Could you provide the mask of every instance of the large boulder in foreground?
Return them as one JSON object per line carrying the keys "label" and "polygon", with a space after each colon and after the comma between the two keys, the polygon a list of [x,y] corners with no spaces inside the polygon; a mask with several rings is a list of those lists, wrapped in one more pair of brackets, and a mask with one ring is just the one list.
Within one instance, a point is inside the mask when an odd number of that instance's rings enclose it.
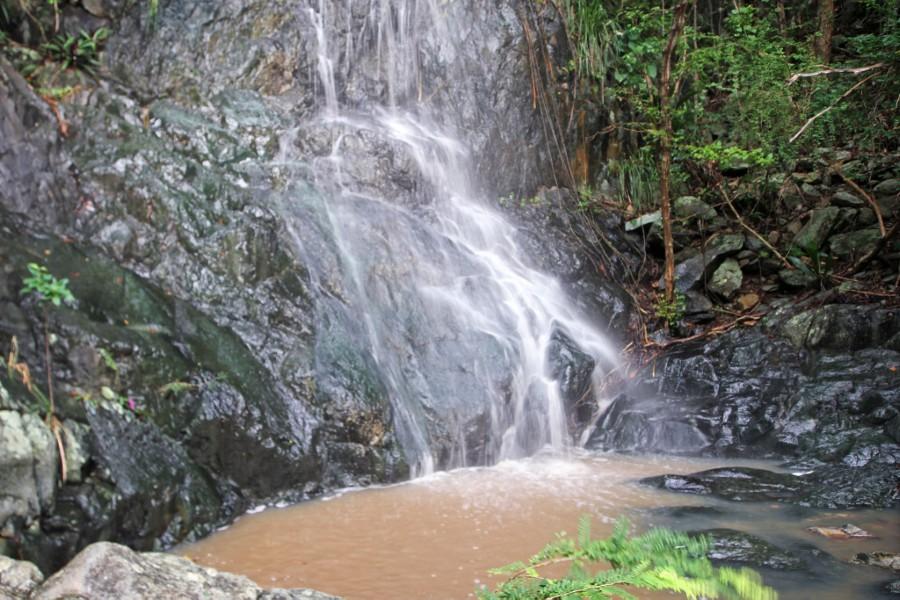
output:
{"label": "large boulder in foreground", "polygon": [[[49,579],[28,597],[34,600],[61,600],[69,598],[86,598],[92,600],[114,600],[125,598],[137,600],[167,598],[215,600],[219,599],[272,600],[339,600],[335,597],[312,590],[304,589],[285,590],[279,589],[264,590],[245,577],[198,566],[186,558],[170,554],[156,553],[138,553],[118,544],[103,542],[90,545],[62,570]],[[0,592],[7,591],[0,586]]]}

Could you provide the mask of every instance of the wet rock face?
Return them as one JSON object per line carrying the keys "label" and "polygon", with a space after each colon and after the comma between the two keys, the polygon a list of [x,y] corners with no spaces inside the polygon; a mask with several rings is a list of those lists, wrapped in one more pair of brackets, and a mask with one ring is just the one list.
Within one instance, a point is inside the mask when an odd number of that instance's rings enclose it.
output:
{"label": "wet rock face", "polygon": [[642,479],[644,484],[679,493],[715,496],[724,499],[739,502],[780,502],[825,508],[873,507],[889,507],[896,503],[896,474],[882,465],[871,465],[859,468],[849,468],[845,465],[830,465],[796,475],[742,467],[715,469],[687,475],[664,475]]}
{"label": "wet rock face", "polygon": [[[36,375],[42,371],[41,314],[18,294],[26,264],[39,256],[55,275],[68,277],[79,305],[51,311],[52,359],[71,477],[43,494],[57,470],[54,444],[12,460],[14,469],[36,463],[46,477],[0,507],[0,526],[11,550],[42,558],[41,567],[53,571],[91,540],[112,538],[142,549],[165,546],[205,533],[253,500],[285,496],[299,498],[331,487],[394,481],[410,473],[398,439],[386,379],[364,340],[364,327],[350,302],[343,262],[323,194],[309,164],[328,158],[338,137],[308,120],[324,102],[316,73],[316,36],[307,1],[161,2],[155,18],[126,1],[88,2],[90,12],[113,30],[105,51],[104,79],[63,107],[71,135],[62,141],[53,115],[11,68],[0,63],[0,266],[0,351],[5,353],[13,336]],[[487,196],[532,190],[549,177],[550,164],[537,111],[531,110],[528,62],[519,2],[484,3],[472,1],[447,3],[442,10],[465,13],[466,36],[451,48],[432,32],[422,33],[418,81],[474,149],[470,158],[490,181]],[[627,321],[627,300],[582,252],[562,203],[550,203],[520,217],[536,261],[545,261],[545,248],[562,248],[541,268],[560,275],[582,310],[620,332]],[[383,211],[361,225],[368,235],[389,232],[400,209],[427,219],[430,190],[417,174],[410,150],[364,128],[341,137],[358,191],[388,199]],[[464,438],[469,462],[491,461],[493,449],[485,447],[492,416],[476,401],[449,406],[430,397],[423,381],[404,372],[411,393],[423,396],[423,410],[441,466],[460,463],[449,448]],[[339,98],[347,107],[387,100],[370,26],[358,45],[338,50],[336,80]],[[370,15],[362,3],[326,3],[328,31],[360,30]],[[560,367],[570,397],[582,396],[590,368],[584,354],[572,347]],[[420,370],[456,368],[449,361],[469,359],[464,341],[419,351]],[[23,419],[34,401],[22,389],[11,389],[12,400],[0,408]],[[439,383],[466,398],[479,398],[485,389],[461,389],[450,375]],[[485,364],[502,364],[501,349],[484,343],[481,358]],[[545,25],[551,38],[559,26],[548,7]],[[402,306],[412,328],[417,325],[415,307]],[[565,60],[556,37],[551,43],[554,60]],[[623,266],[621,256],[609,264],[613,272]],[[371,293],[391,296],[383,285]]]}
{"label": "wet rock face", "polygon": [[[398,20],[399,3],[327,3],[322,23],[327,39],[341,41],[330,48],[338,103],[349,107],[401,103],[408,97],[424,97],[466,136],[484,180],[496,195],[529,190],[551,178],[552,157],[545,142],[539,113],[531,108],[528,54],[520,18],[524,18],[525,4],[516,0],[487,3],[474,0],[439,5],[442,26],[466,25],[449,45],[428,23],[432,16],[428,3],[406,3],[404,18],[423,24],[414,28],[418,55],[417,64],[407,64],[390,50],[374,18],[390,10]],[[316,25],[318,2],[288,0],[277,2],[236,0],[191,2],[181,1],[162,3],[155,19],[121,1],[111,10],[114,32],[108,44],[108,62],[115,78],[131,89],[144,106],[163,96],[183,106],[200,106],[223,90],[243,89],[288,99],[297,115],[309,115],[325,98],[318,76]],[[555,12],[548,8],[540,16],[554,61],[566,63],[565,49],[557,46],[561,25]]]}
{"label": "wet rock face", "polygon": [[711,469],[690,475],[664,475],[647,478],[640,481],[644,484],[676,492],[703,495],[712,495],[730,500],[741,501],[773,501],[796,502],[801,498],[805,485],[804,480],[789,474],[779,474],[760,469],[740,468]]}
{"label": "wet rock face", "polygon": [[707,555],[716,564],[747,566],[753,568],[764,568],[783,571],[803,570],[807,567],[804,561],[791,552],[787,551],[751,534],[731,529],[720,528],[700,531],[695,534],[709,537],[711,541],[711,547]]}
{"label": "wet rock face", "polygon": [[595,361],[591,356],[586,354],[562,330],[557,330],[551,336],[551,341],[548,351],[548,359],[550,363],[550,373],[559,383],[559,387],[564,399],[570,418],[581,426],[590,419],[591,405],[589,394],[591,387],[591,378],[595,365]]}
{"label": "wet rock face", "polygon": [[815,490],[805,492],[797,500],[821,506],[885,506],[896,502],[896,466],[900,460],[896,417],[900,403],[896,381],[900,355],[894,348],[897,327],[896,312],[879,308],[832,305],[796,314],[774,315],[764,327],[731,332],[703,344],[675,349],[656,362],[655,369],[640,374],[632,387],[613,402],[599,418],[588,446],[595,448],[670,452],[716,456],[791,459],[800,471],[814,471]]}

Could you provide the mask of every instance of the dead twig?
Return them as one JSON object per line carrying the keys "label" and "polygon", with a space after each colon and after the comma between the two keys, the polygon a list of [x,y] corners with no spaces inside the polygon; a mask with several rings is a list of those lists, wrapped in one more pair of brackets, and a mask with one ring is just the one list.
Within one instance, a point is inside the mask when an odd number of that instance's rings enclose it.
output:
{"label": "dead twig", "polygon": [[41,97],[48,105],[51,109],[57,121],[59,132],[62,137],[68,137],[69,126],[67,121],[63,117],[56,100],[46,97]]}
{"label": "dead twig", "polygon": [[890,239],[894,237],[900,227],[900,220],[897,220],[891,228],[883,235],[869,252],[860,258],[857,262],[853,264],[851,268],[843,273],[844,276],[852,275],[858,272],[880,253]]}
{"label": "dead twig", "polygon": [[756,238],[770,251],[789,269],[794,269],[793,265],[764,237],[754,229],[747,224],[735,207],[721,180],[717,182],[716,186],[731,211],[740,225],[747,231]]}
{"label": "dead twig", "polygon": [[676,345],[718,335],[730,331],[738,326],[742,324],[754,325],[765,315],[761,313],[755,313],[742,316],[728,323],[714,327],[697,334],[683,338],[673,339],[663,343],[656,342],[651,340],[646,341],[644,345],[645,349],[650,348],[664,349]]}
{"label": "dead twig", "polygon": [[59,453],[60,463],[61,479],[64,484],[67,480],[67,460],[64,445],[60,431],[63,425],[55,415],[50,419],[50,428],[55,438]]}
{"label": "dead twig", "polygon": [[878,63],[862,67],[850,68],[829,68],[811,72],[803,72],[792,75],[787,81],[787,85],[791,85],[799,79],[802,78],[810,78],[824,75],[828,75],[838,73],[843,73],[858,74],[883,67],[885,63]]}
{"label": "dead twig", "polygon": [[881,235],[884,238],[886,234],[886,230],[881,210],[878,204],[872,196],[865,191],[851,179],[845,176],[842,172],[839,164],[832,164],[831,168],[836,174],[840,176],[843,181],[855,191],[865,198],[872,208],[877,218]]}

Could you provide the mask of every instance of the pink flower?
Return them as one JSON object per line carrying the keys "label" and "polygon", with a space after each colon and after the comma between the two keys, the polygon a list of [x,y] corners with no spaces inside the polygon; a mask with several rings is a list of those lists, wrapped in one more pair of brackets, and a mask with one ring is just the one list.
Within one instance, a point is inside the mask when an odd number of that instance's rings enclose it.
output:
{"label": "pink flower", "polygon": [[132,412],[136,411],[136,403],[134,399],[130,397],[129,397],[127,401],[128,406],[129,408]]}

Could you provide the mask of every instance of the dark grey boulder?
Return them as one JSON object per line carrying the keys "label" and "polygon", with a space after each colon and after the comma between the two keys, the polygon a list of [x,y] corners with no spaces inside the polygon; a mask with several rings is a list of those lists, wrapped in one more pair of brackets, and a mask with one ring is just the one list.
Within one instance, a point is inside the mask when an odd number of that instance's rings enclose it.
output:
{"label": "dark grey boulder", "polygon": [[706,276],[719,265],[724,257],[739,252],[745,243],[745,235],[738,233],[720,233],[707,241],[704,248],[683,260],[679,258],[676,263],[675,272],[675,283],[677,290],[683,293],[693,288],[703,282]]}
{"label": "dark grey boulder", "polygon": [[807,569],[807,564],[796,553],[779,547],[755,535],[737,530],[721,528],[693,532],[691,534],[707,536],[711,541],[711,547],[707,554],[710,560],[717,564],[769,569],[781,571],[794,571]]}

